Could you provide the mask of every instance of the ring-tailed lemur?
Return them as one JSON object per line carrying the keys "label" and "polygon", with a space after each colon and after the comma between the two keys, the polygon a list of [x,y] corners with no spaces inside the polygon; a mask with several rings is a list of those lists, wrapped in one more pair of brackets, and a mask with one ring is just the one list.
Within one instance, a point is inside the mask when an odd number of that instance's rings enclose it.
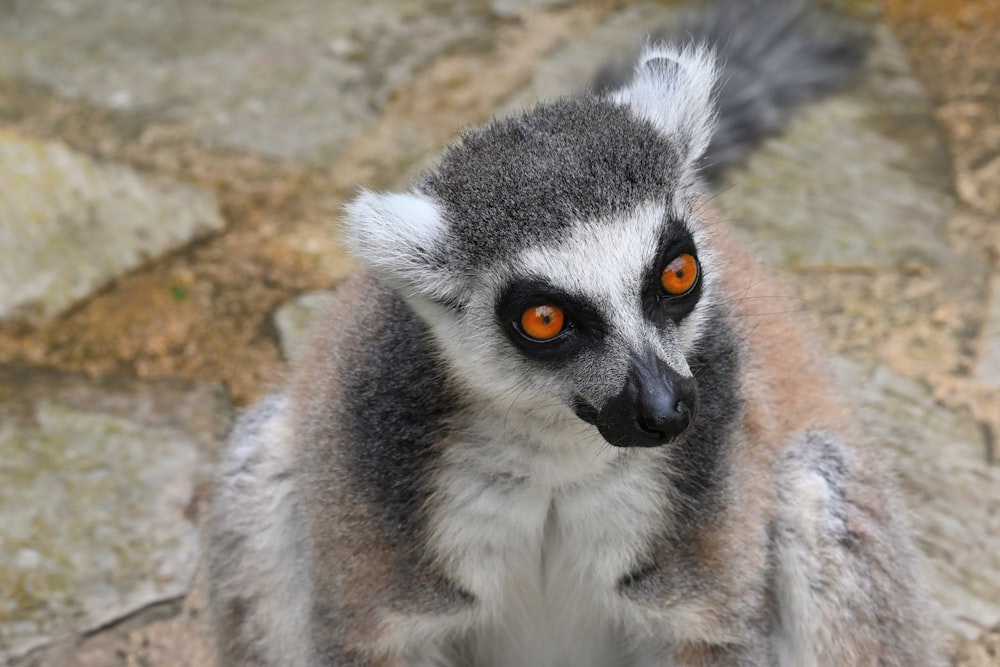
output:
{"label": "ring-tailed lemur", "polygon": [[[224,665],[575,667],[753,665],[814,666],[939,664],[911,544],[892,494],[845,412],[827,392],[824,367],[786,316],[755,311],[753,305],[775,293],[770,274],[708,217],[698,166],[707,149],[725,163],[737,145],[761,134],[794,103],[840,82],[854,66],[832,62],[830,48],[791,4],[758,1],[727,4],[696,24],[693,38],[711,38],[709,46],[656,44],[644,50],[631,80],[610,91],[555,101],[465,133],[409,191],[395,194],[362,193],[347,209],[347,242],[367,268],[346,286],[310,356],[286,392],[270,397],[243,416],[229,441],[207,526],[210,596]],[[720,61],[722,134],[714,134]]]}

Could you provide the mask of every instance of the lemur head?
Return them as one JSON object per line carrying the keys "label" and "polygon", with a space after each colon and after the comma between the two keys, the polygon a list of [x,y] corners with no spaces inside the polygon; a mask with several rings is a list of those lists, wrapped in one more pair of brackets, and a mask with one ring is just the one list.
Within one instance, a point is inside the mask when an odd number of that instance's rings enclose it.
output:
{"label": "lemur head", "polygon": [[595,426],[609,443],[618,446],[654,446],[679,438],[697,416],[698,388],[688,360],[698,344],[716,281],[697,217],[697,163],[713,132],[714,55],[703,49],[674,50],[658,47],[645,51],[629,86],[606,97],[586,96],[554,102],[468,132],[445,152],[438,167],[403,194],[362,193],[348,208],[347,243],[378,277],[396,288],[428,323],[443,356],[471,390],[504,411],[519,410],[555,424],[578,418]]}

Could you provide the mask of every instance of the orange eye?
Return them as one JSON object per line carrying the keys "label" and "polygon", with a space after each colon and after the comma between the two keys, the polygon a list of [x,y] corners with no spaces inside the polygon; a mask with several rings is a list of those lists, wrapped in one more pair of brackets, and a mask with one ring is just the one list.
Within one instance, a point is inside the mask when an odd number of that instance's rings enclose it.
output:
{"label": "orange eye", "polygon": [[698,277],[698,264],[693,255],[685,253],[678,256],[669,263],[663,271],[661,278],[662,286],[667,293],[674,296],[680,296],[690,291],[694,286]]}
{"label": "orange eye", "polygon": [[553,339],[563,330],[564,322],[564,315],[561,309],[552,305],[546,304],[527,309],[522,315],[520,322],[523,332],[533,339],[540,341],[547,341]]}

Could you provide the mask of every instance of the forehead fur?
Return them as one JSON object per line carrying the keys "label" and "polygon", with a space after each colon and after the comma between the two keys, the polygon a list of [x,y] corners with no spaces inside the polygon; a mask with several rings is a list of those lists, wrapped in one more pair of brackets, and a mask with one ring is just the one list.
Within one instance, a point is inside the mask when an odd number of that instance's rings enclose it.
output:
{"label": "forehead fur", "polygon": [[637,304],[645,275],[655,258],[660,239],[666,226],[680,222],[670,222],[666,211],[662,205],[651,203],[639,206],[612,220],[582,221],[574,230],[558,243],[532,246],[519,255],[512,264],[515,274],[542,279],[567,293],[585,295],[590,299],[605,301],[611,314],[631,309],[630,299]]}
{"label": "forehead fur", "polygon": [[[529,247],[513,263],[515,276],[537,278],[566,293],[583,296],[609,318],[607,323],[616,336],[638,350],[646,342],[681,375],[691,375],[681,351],[691,349],[700,330],[705,313],[704,304],[710,301],[715,282],[713,254],[710,247],[702,246],[704,234],[694,218],[684,223],[685,216],[682,210],[667,210],[659,203],[645,203],[611,221],[593,221],[580,224],[559,243]],[[677,329],[679,346],[656,347],[663,326],[650,323],[642,308],[642,294],[653,269],[661,270],[657,250],[665,233],[676,239],[689,234],[694,240],[702,267],[703,298]]]}
{"label": "forehead fur", "polygon": [[451,240],[452,261],[469,266],[480,266],[485,262],[505,258],[541,241],[550,242],[564,237],[580,219],[612,218],[635,207],[639,202],[664,201],[677,181],[680,162],[670,143],[658,132],[651,121],[638,118],[622,106],[600,98],[586,97],[548,103],[520,116],[499,120],[468,133],[445,153],[438,168],[424,178],[419,187],[438,202]]}

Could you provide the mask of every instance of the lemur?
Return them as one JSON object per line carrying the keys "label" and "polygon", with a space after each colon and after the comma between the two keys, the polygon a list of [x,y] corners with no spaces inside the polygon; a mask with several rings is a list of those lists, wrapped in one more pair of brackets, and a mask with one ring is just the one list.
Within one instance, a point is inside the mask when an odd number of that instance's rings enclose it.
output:
{"label": "lemur", "polygon": [[800,3],[748,0],[720,4],[684,27],[681,39],[648,44],[631,74],[604,90],[553,101],[465,132],[407,192],[361,192],[346,209],[346,242],[365,267],[345,285],[314,346],[285,391],[268,397],[240,418],[224,455],[206,527],[210,601],[222,665],[558,667],[940,665],[935,630],[902,510],[887,479],[799,325],[774,306],[776,269],[755,259],[710,211],[704,179],[785,120],[794,106],[843,83],[859,63]]}

